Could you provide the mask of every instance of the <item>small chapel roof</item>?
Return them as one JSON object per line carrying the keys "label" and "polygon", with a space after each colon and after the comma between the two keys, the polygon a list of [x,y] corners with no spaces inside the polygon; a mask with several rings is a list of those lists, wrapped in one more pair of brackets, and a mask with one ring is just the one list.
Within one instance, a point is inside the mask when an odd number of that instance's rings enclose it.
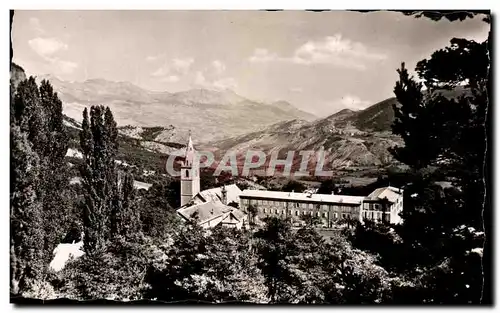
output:
{"label": "small chapel roof", "polygon": [[[201,191],[198,195],[202,197],[206,202],[211,201],[222,201],[222,187],[213,188]],[[224,186],[226,191],[226,198],[227,204],[234,202],[239,203],[239,197],[242,192],[236,184],[232,184]]]}
{"label": "small chapel roof", "polygon": [[179,215],[188,220],[193,220],[191,219],[197,218],[199,224],[203,224],[209,221],[227,213],[231,212],[234,208],[225,205],[219,201],[211,201],[191,206],[178,209],[177,211]]}

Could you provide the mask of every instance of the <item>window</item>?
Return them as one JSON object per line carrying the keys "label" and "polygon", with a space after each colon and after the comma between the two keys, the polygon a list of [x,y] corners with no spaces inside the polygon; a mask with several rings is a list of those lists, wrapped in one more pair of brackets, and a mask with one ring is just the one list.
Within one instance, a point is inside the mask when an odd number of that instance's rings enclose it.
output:
{"label": "window", "polygon": [[277,208],[275,211],[276,214],[279,214],[279,210]]}
{"label": "window", "polygon": [[187,170],[185,170],[185,175],[187,179],[189,176],[189,171]]}
{"label": "window", "polygon": [[345,219],[346,218],[346,214],[342,214],[342,218]]}
{"label": "window", "polygon": [[295,211],[295,216],[298,216],[299,211]]}
{"label": "window", "polygon": [[338,213],[334,213],[334,219],[337,219],[338,217]]}
{"label": "window", "polygon": [[299,207],[299,203],[297,201],[295,204],[296,209],[297,208]]}
{"label": "window", "polygon": [[319,217],[320,217],[320,212],[316,212],[316,216]]}
{"label": "window", "polygon": [[309,203],[309,209],[313,209],[313,204],[311,203]]}
{"label": "window", "polygon": [[326,212],[323,212],[322,215],[323,219],[324,218],[328,217],[326,216]]}
{"label": "window", "polygon": [[289,210],[288,213],[290,215],[292,215],[292,210]]}
{"label": "window", "polygon": [[264,208],[262,209],[263,213],[266,213],[266,209]]}
{"label": "window", "polygon": [[302,203],[301,207],[305,209],[306,207],[307,209],[307,204],[306,203]]}

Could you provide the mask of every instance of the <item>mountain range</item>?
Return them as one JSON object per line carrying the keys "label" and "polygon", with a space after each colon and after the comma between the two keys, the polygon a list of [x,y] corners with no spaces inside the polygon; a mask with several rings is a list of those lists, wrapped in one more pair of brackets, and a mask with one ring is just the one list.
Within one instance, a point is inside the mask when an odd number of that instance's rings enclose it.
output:
{"label": "mountain range", "polygon": [[228,151],[233,151],[244,156],[247,150],[259,150],[269,153],[277,150],[279,157],[284,159],[288,151],[310,150],[317,151],[323,149],[326,153],[325,163],[331,168],[356,168],[393,165],[395,161],[387,148],[402,144],[401,138],[391,133],[391,125],[394,119],[393,105],[398,103],[395,98],[390,98],[359,111],[354,111],[347,109],[342,110],[325,118],[312,121],[308,121],[297,119],[289,121],[279,122],[264,129],[254,132],[202,145],[203,149],[210,149],[220,155]]}
{"label": "mountain range", "polygon": [[64,115],[81,122],[83,109],[92,105],[102,104],[110,107],[119,126],[152,127],[160,126],[166,128],[158,135],[157,140],[168,142],[185,142],[190,131],[198,142],[206,142],[243,134],[265,128],[273,123],[295,119],[314,120],[315,116],[309,113],[302,111],[285,101],[267,103],[251,100],[237,94],[230,89],[222,90],[194,89],[175,93],[151,91],[139,87],[129,82],[115,82],[102,79],[92,79],[81,82],[74,82],[64,81],[49,75],[37,76],[38,81],[45,79],[49,80],[63,102]]}

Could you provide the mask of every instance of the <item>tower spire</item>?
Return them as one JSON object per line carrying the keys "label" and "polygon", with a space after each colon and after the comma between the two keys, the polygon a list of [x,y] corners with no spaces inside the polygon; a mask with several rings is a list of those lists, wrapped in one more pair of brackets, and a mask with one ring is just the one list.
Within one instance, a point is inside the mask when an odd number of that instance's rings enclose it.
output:
{"label": "tower spire", "polygon": [[181,206],[187,204],[200,190],[199,163],[196,157],[196,153],[194,149],[192,140],[191,135],[191,131],[189,131],[189,137],[185,153],[185,159],[181,168]]}
{"label": "tower spire", "polygon": [[189,137],[188,142],[186,147],[185,158],[185,162],[186,166],[190,165],[193,163],[194,153],[194,149],[191,136],[191,131],[189,131]]}

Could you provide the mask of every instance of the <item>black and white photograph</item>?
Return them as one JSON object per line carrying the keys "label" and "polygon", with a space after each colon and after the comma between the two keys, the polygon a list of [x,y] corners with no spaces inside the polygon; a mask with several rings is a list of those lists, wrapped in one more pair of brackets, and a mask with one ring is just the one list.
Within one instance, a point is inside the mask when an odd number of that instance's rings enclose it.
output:
{"label": "black and white photograph", "polygon": [[10,10],[10,106],[9,291],[11,304],[144,304],[177,305],[207,304],[268,305],[493,305],[492,198],[492,47],[494,14],[487,10],[438,11],[422,10],[220,10]]}

